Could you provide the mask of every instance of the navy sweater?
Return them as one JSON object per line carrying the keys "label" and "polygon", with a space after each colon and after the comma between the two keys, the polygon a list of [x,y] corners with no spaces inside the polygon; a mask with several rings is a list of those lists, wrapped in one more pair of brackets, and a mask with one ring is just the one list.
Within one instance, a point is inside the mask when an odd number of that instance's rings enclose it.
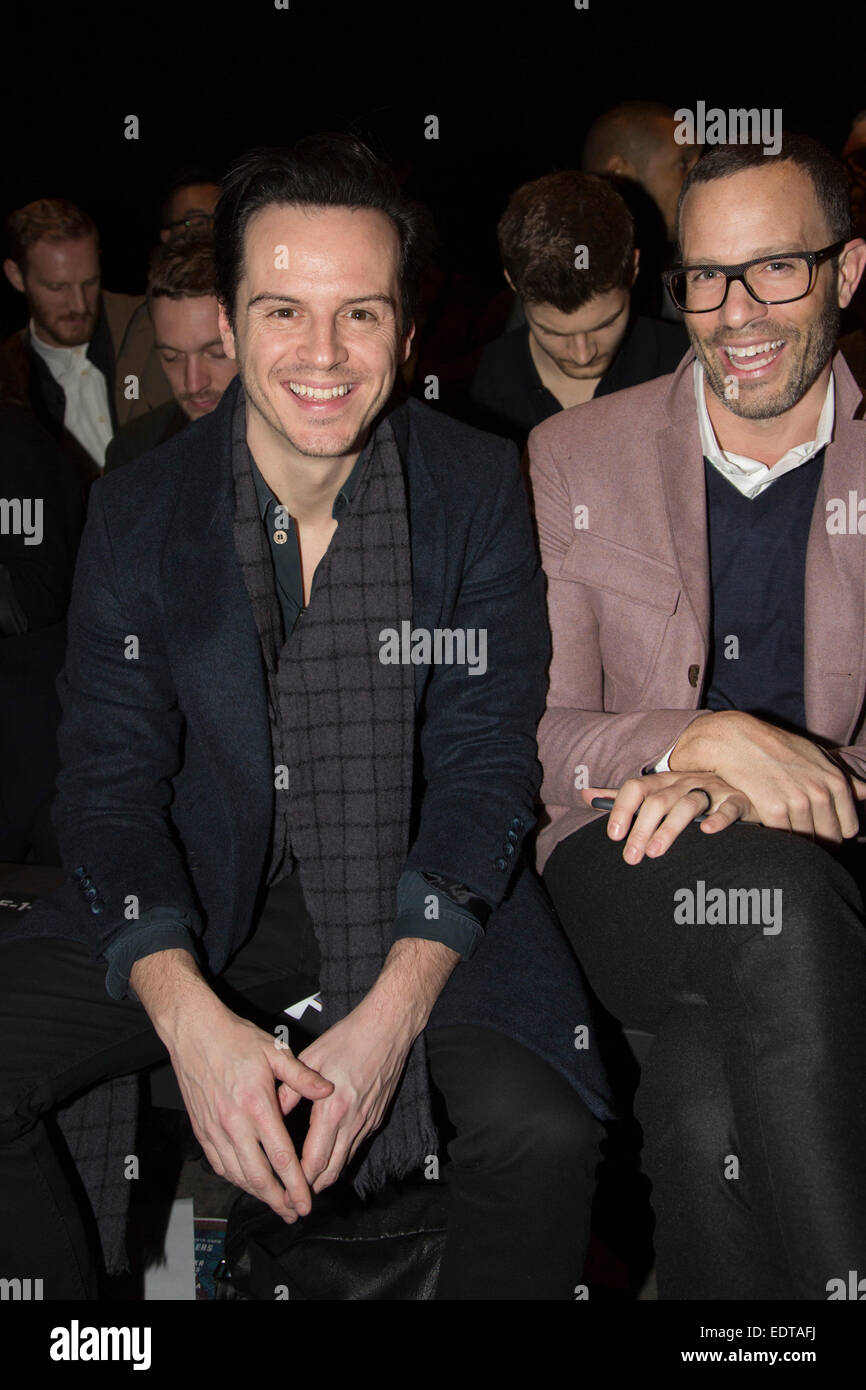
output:
{"label": "navy sweater", "polygon": [[805,733],[804,676],[804,610],[806,549],[824,458],[823,448],[811,461],[784,475],[753,500],[744,496],[705,458],[712,600],[712,646],[705,707],[715,710],[738,709]]}

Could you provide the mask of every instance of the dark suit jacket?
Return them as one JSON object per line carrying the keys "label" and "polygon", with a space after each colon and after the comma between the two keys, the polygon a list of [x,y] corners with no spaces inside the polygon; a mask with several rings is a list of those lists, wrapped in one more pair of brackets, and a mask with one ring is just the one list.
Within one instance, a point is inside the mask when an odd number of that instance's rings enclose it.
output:
{"label": "dark suit jacket", "polygon": [[[532,428],[563,410],[560,403],[542,382],[530,352],[528,326],[524,323],[507,332],[485,347],[470,391],[471,411],[467,416],[472,424],[514,440],[522,449]],[[686,331],[679,325],[639,316],[632,319],[610,367],[600,380],[592,400],[597,399],[667,374],[675,369],[688,346]]]}
{"label": "dark suit jacket", "polygon": [[[102,290],[100,311],[86,355],[105,376],[113,431],[171,399],[171,389],[163,371],[154,344],[153,330],[144,298]],[[77,467],[85,491],[99,474],[99,467],[73,436],[64,429],[65,395],[43,359],[31,348],[29,326],[25,327],[7,339],[6,346],[34,413],[45,429],[58,441]],[[129,396],[126,382],[131,375],[137,380],[136,394]]]}
{"label": "dark suit jacket", "polygon": [[[82,941],[97,959],[124,926],[127,895],[138,897],[139,913],[168,904],[190,913],[210,969],[218,974],[252,931],[273,814],[272,753],[259,637],[234,546],[230,430],[237,380],[211,415],[94,486],[75,579],[65,668],[58,683],[63,709],[55,822],[67,879],[55,894],[38,902],[15,935],[58,935]],[[390,415],[406,469],[412,542],[415,627],[487,628],[487,674],[475,677],[456,664],[414,668],[425,787],[407,865],[465,885],[494,908],[483,943],[471,960],[458,965],[437,1004],[430,1023],[477,1022],[498,1028],[543,1054],[581,1092],[599,1116],[611,1113],[610,1094],[595,1035],[595,1023],[575,959],[520,845],[534,824],[539,777],[534,731],[544,703],[549,638],[540,570],[514,446],[459,424],[412,399]],[[590,1046],[575,1043],[575,1028],[590,1025]],[[91,883],[84,889],[73,875],[79,865]],[[129,637],[137,638],[138,655],[128,660]]]}
{"label": "dark suit jacket", "polygon": [[[39,545],[28,545],[22,535],[0,534],[0,562],[10,574],[15,597],[24,615],[28,632],[60,622],[65,616],[71,590],[75,558],[82,528],[82,503],[76,476],[59,447],[25,407],[11,402],[0,404],[0,497],[42,499],[43,533]],[[0,637],[8,634],[0,617]]]}
{"label": "dark suit jacket", "polygon": [[129,422],[118,431],[107,447],[105,457],[104,474],[136,459],[170,439],[189,423],[188,418],[176,401],[172,400]]}
{"label": "dark suit jacket", "polygon": [[71,593],[76,552],[81,533],[82,511],[79,483],[63,452],[24,406],[10,402],[0,403],[0,498],[37,499],[42,503],[42,537],[39,544],[29,545],[23,535],[0,534],[0,861],[23,859],[33,845],[37,818],[52,796],[57,768],[56,731],[60,713],[55,684],[63,659],[66,632],[64,620]]}

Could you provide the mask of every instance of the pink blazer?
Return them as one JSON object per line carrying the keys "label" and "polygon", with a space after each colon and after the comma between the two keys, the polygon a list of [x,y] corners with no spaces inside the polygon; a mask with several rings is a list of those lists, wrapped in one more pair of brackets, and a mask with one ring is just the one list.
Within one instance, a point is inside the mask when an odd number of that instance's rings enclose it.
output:
{"label": "pink blazer", "polygon": [[[693,351],[688,352],[674,374],[562,411],[534,429],[529,438],[530,469],[548,597],[553,649],[547,706],[538,731],[545,816],[538,840],[539,869],[559,841],[601,814],[584,806],[580,786],[617,786],[659,760],[693,718],[701,703],[710,631],[709,563],[703,462],[692,380]],[[866,533],[866,429],[861,392],[839,352],[832,361],[835,378],[835,425],[825,462],[808,541],[805,594],[805,705],[808,730],[841,748],[854,772],[866,777],[866,620],[866,534],[830,534],[827,525],[830,499],[864,501],[861,523]]]}

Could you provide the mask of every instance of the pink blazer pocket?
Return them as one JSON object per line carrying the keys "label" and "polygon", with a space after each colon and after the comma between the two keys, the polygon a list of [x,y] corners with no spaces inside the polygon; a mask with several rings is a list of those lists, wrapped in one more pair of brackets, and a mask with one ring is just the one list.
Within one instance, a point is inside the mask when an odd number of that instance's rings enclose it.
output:
{"label": "pink blazer pocket", "polygon": [[563,560],[557,579],[584,587],[582,602],[589,601],[596,616],[603,667],[606,711],[624,712],[637,706],[655,671],[669,622],[677,610],[682,590],[677,568],[587,531],[577,532]]}

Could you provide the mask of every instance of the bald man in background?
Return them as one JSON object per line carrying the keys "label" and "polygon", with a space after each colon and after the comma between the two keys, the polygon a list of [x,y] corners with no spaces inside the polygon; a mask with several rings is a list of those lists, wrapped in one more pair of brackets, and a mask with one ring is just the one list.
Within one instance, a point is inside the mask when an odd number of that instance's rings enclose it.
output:
{"label": "bald man in background", "polygon": [[660,274],[667,266],[676,237],[677,200],[685,178],[699,157],[700,147],[675,142],[676,123],[673,109],[659,102],[638,100],[621,103],[598,116],[588,131],[582,151],[581,167],[584,172],[616,176],[615,187],[628,204],[636,225],[636,238],[642,257],[641,285],[636,286],[640,311],[681,323],[681,317],[664,292]]}

